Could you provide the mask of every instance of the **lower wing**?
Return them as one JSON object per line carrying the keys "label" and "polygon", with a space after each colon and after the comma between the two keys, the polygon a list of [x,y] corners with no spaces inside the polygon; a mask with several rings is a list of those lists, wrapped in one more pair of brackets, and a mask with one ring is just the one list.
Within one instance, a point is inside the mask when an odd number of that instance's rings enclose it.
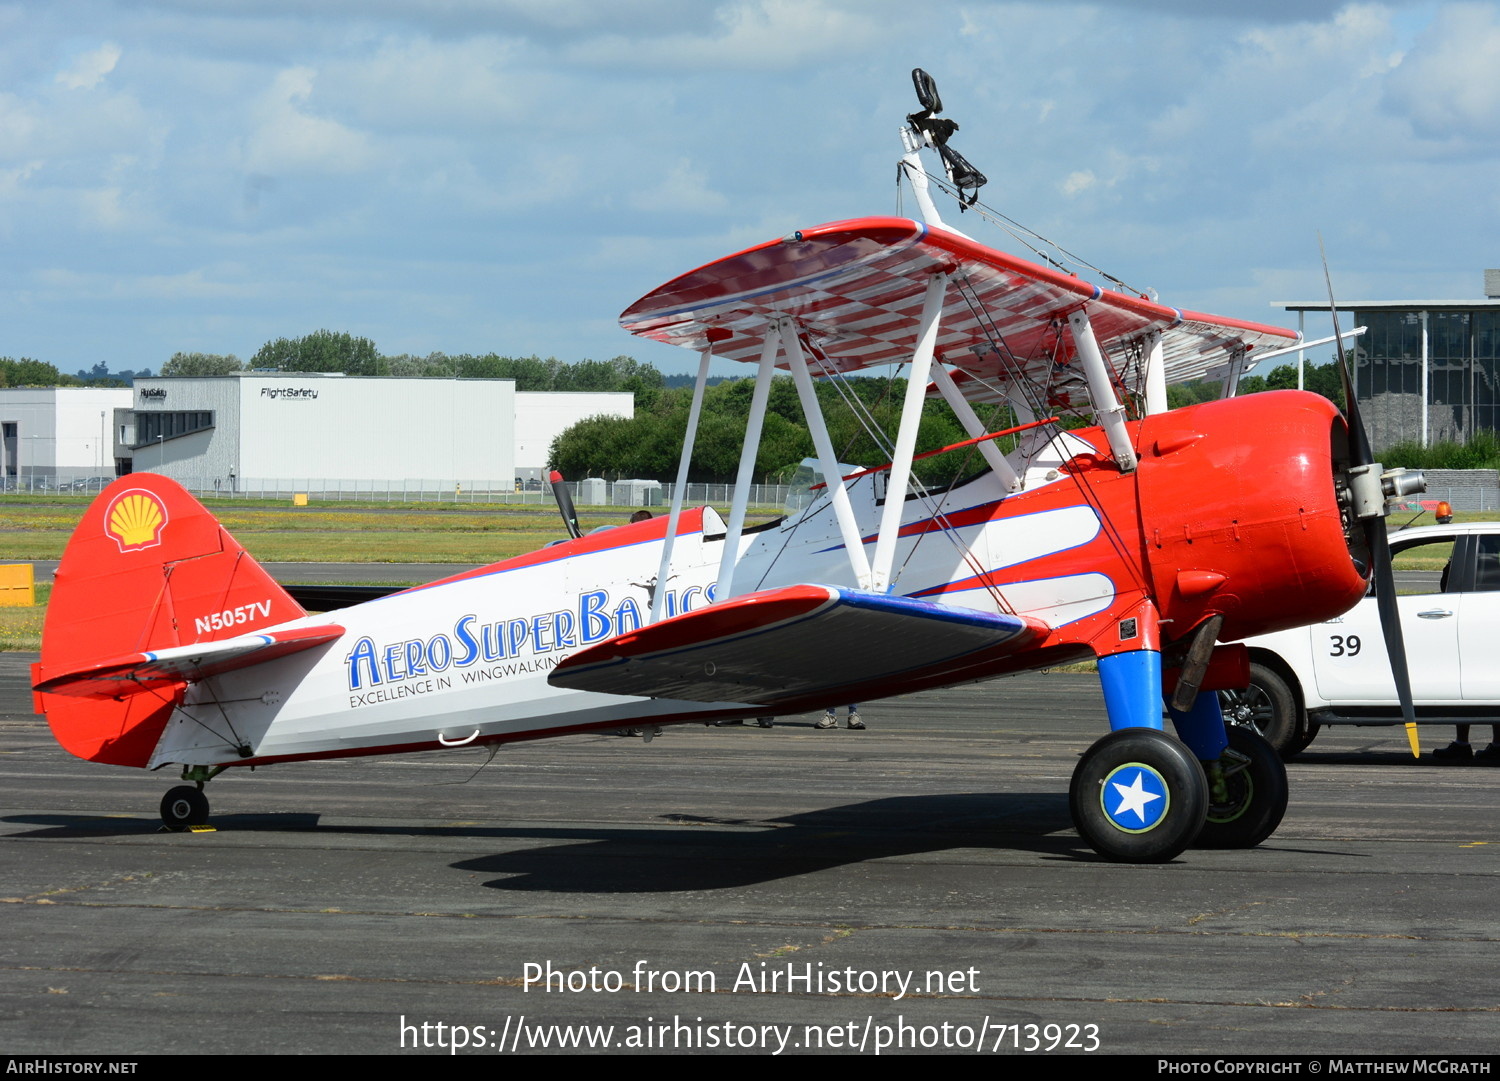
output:
{"label": "lower wing", "polygon": [[799,585],[752,593],[656,623],[580,651],[559,664],[548,677],[552,685],[568,689],[705,702],[735,701],[770,707],[812,699],[827,703],[859,700],[864,688],[970,666],[978,653],[1015,652],[1047,635],[1049,627],[1037,620],[823,585]]}

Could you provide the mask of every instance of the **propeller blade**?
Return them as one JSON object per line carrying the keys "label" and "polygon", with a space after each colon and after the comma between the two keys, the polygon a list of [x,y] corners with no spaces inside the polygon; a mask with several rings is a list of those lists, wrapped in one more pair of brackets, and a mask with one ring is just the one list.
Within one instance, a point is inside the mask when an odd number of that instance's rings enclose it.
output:
{"label": "propeller blade", "polygon": [[1374,459],[1357,401],[1352,377],[1344,350],[1324,244],[1319,231],[1318,240],[1329,300],[1335,339],[1334,343],[1345,397],[1345,413],[1350,435],[1352,466],[1369,465]]}
{"label": "propeller blade", "polygon": [[[1409,671],[1397,600],[1397,595],[1387,531],[1383,515],[1372,513],[1362,518],[1367,547],[1371,555],[1371,566],[1383,636],[1410,747],[1414,756],[1420,758],[1420,743],[1416,726]],[[1365,482],[1374,481],[1378,486],[1379,478],[1367,475],[1379,472],[1358,405],[1352,377],[1344,350],[1324,242],[1319,232],[1318,239],[1329,300],[1340,372],[1346,399],[1345,412],[1350,441],[1351,475],[1357,470],[1366,473]]]}
{"label": "propeller blade", "polygon": [[1400,703],[1408,741],[1414,757],[1420,758],[1420,745],[1415,719],[1408,664],[1399,614],[1391,557],[1384,520],[1380,518],[1365,519],[1367,544],[1371,554],[1378,610],[1388,658]]}
{"label": "propeller blade", "polygon": [[562,474],[554,469],[550,474],[549,480],[558,508],[570,537],[576,539],[582,536],[581,530],[578,524],[576,512],[571,497],[566,488]]}

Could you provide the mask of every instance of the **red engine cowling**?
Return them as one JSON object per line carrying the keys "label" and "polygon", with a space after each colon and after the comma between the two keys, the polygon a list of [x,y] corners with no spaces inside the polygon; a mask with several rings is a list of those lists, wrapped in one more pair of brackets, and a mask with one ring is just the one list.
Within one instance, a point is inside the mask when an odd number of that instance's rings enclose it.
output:
{"label": "red engine cowling", "polygon": [[1337,495],[1347,466],[1347,428],[1337,409],[1328,400],[1310,393],[1283,390],[1212,402],[1149,417],[1141,425],[1138,481],[1145,561],[1160,613],[1174,637],[1213,613],[1223,614],[1222,641],[1324,621],[1351,608],[1366,593],[1368,564],[1359,530],[1351,528]]}

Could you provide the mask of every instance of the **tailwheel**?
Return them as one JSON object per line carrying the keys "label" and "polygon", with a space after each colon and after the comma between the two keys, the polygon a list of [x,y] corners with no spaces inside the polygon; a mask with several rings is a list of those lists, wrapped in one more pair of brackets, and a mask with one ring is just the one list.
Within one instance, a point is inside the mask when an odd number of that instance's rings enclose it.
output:
{"label": "tailwheel", "polygon": [[1079,834],[1101,856],[1123,862],[1163,862],[1171,860],[1192,843],[1202,829],[1208,802],[1207,784],[1202,767],[1183,744],[1159,731],[1146,728],[1126,728],[1109,733],[1087,750],[1075,769],[1070,786],[1070,811]]}
{"label": "tailwheel", "polygon": [[1204,763],[1208,775],[1209,803],[1204,828],[1197,840],[1198,847],[1221,848],[1248,848],[1259,844],[1273,833],[1282,819],[1288,803],[1289,789],[1284,763],[1274,747],[1252,729],[1230,725],[1226,729],[1229,745],[1217,763]]}
{"label": "tailwheel", "polygon": [[182,831],[190,827],[206,824],[209,814],[209,803],[201,788],[188,785],[180,785],[169,790],[162,799],[160,810],[162,822],[168,830]]}

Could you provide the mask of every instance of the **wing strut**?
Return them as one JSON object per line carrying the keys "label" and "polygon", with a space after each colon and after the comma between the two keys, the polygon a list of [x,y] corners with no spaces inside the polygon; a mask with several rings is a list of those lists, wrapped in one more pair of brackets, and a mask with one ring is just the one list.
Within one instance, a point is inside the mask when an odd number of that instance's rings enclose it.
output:
{"label": "wing strut", "polygon": [[[972,440],[989,434],[968,401],[957,387],[950,374],[940,363],[932,368],[932,380]],[[986,462],[1009,491],[1018,491],[1022,488],[1021,478],[993,441],[987,440],[976,444]]]}
{"label": "wing strut", "polygon": [[928,280],[902,411],[875,548],[871,576],[871,585],[875,592],[890,592],[896,544],[906,500],[919,425],[921,420],[943,306],[945,292],[949,279],[947,274],[938,273]]}
{"label": "wing strut", "polygon": [[1245,345],[1241,342],[1232,344],[1228,347],[1229,359],[1224,363],[1208,370],[1206,378],[1222,380],[1222,397],[1231,398],[1237,395],[1240,380],[1245,370],[1252,365],[1247,363]]}
{"label": "wing strut", "polygon": [[1086,311],[1081,307],[1069,314],[1068,320],[1078,354],[1086,372],[1088,392],[1094,412],[1105,432],[1115,459],[1122,472],[1132,472],[1136,467],[1136,455],[1130,441],[1125,419],[1125,412],[1115,392],[1111,376]]}
{"label": "wing strut", "polygon": [[735,492],[715,590],[716,599],[722,601],[730,598],[752,481],[761,438],[771,382],[778,353],[778,336],[774,328],[768,328],[762,349],[736,480]]}
{"label": "wing strut", "polygon": [[715,342],[728,337],[730,332],[719,330],[719,337],[710,328],[708,346],[701,351],[701,358],[679,463],[679,467],[655,589],[652,592],[652,605],[650,620],[653,624],[661,619],[666,596],[672,553],[687,484],[687,478],[703,401],[709,364]]}
{"label": "wing strut", "polygon": [[808,369],[806,358],[793,323],[787,319],[779,322],[780,335],[813,441],[818,454],[842,537],[857,584],[860,589],[869,589],[870,567],[859,528]]}
{"label": "wing strut", "polygon": [[1169,409],[1165,369],[1164,338],[1161,329],[1153,329],[1147,333],[1142,342],[1142,353],[1145,365],[1145,411],[1149,416],[1165,412]]}

